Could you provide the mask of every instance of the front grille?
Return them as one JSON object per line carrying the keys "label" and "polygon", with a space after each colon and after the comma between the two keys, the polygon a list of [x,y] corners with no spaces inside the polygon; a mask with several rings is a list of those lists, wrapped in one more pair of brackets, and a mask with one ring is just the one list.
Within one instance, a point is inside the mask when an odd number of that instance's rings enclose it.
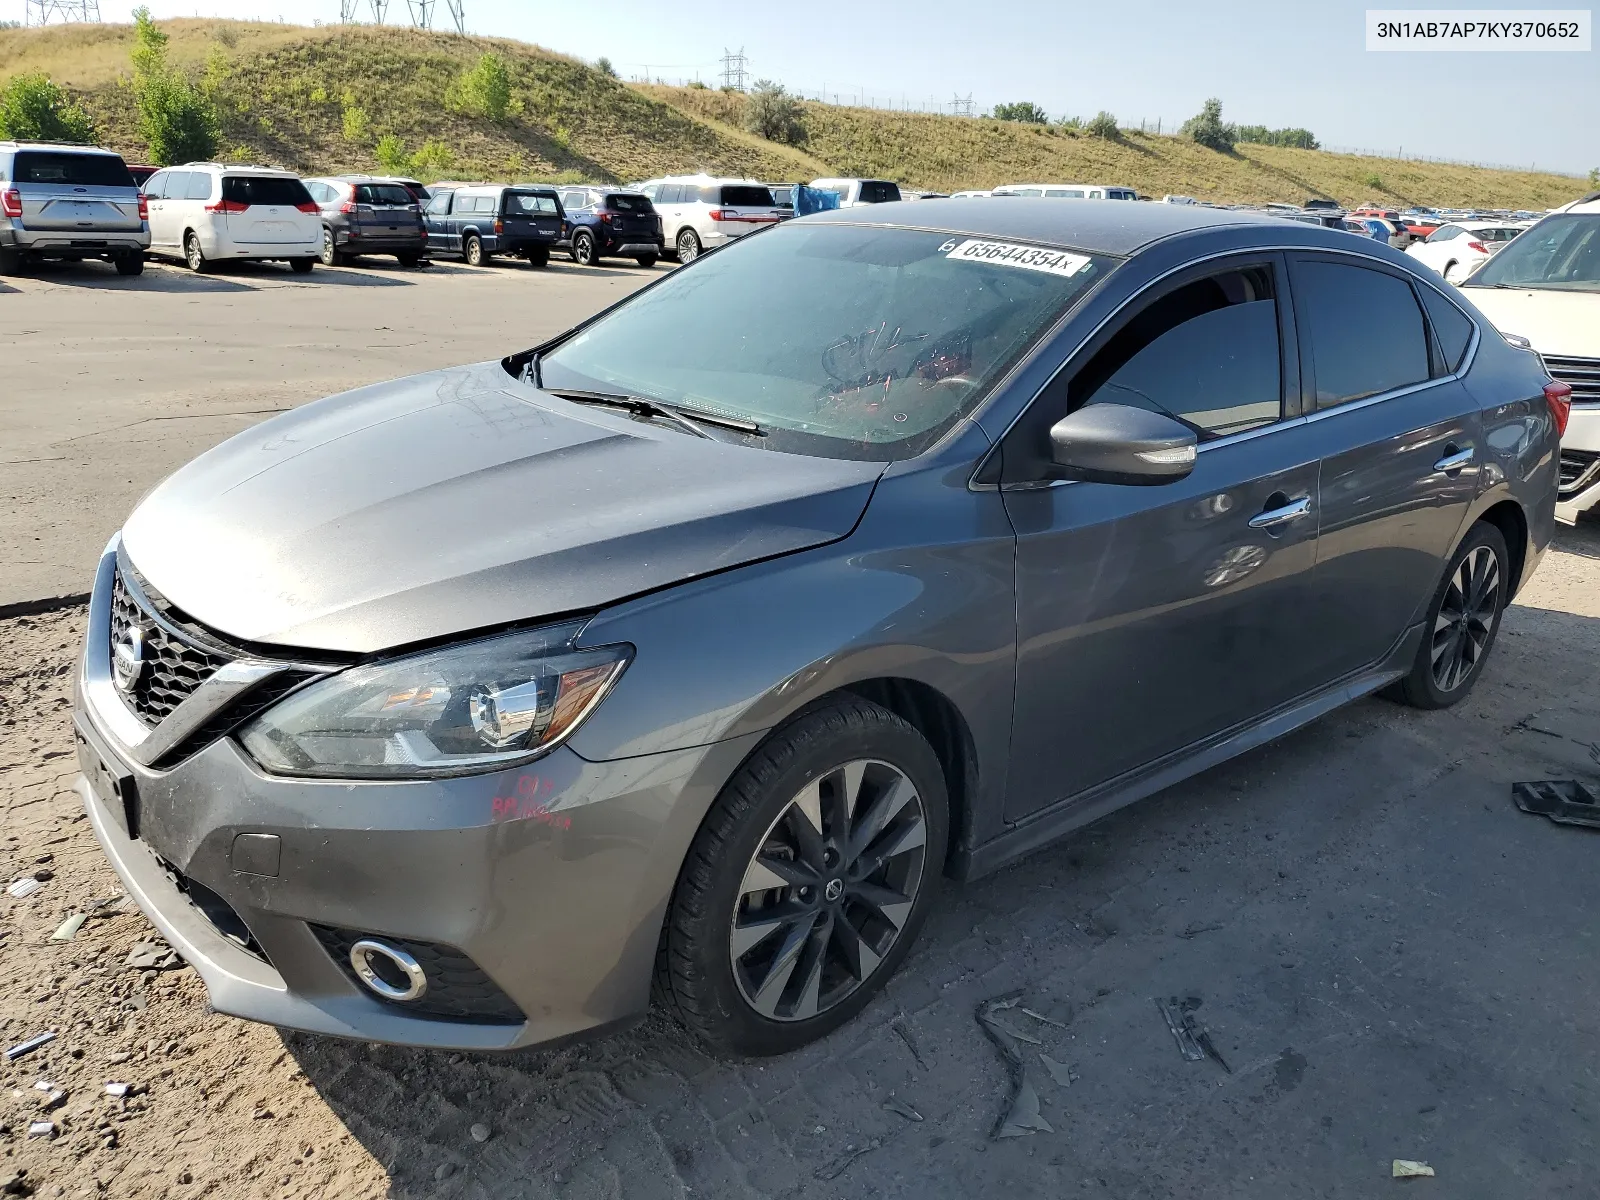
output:
{"label": "front grille", "polygon": [[221,896],[204,885],[186,875],[161,856],[155,855],[157,861],[169,879],[183,896],[217,932],[251,955],[264,962],[270,962],[249,928],[234,908]]}
{"label": "front grille", "polygon": [[114,580],[111,615],[111,645],[113,649],[120,643],[130,627],[138,626],[143,636],[143,666],[128,697],[132,709],[147,726],[155,727],[230,659],[175,636],[141,608],[127,587],[120,570]]}
{"label": "front grille", "polygon": [[[519,1024],[527,1019],[521,1009],[463,952],[447,946],[385,936],[378,939],[413,956],[427,976],[428,988],[418,1000],[406,1002],[383,1001],[395,1008],[420,1016],[481,1024]],[[350,951],[356,942],[373,935],[311,924],[312,931],[344,973],[365,995],[383,1000],[360,983],[350,962]]]}
{"label": "front grille", "polygon": [[1559,381],[1569,384],[1573,390],[1571,398],[1573,402],[1600,402],[1600,358],[1589,358],[1543,354],[1542,358],[1550,374]]}
{"label": "front grille", "polygon": [[1563,450],[1560,457],[1559,498],[1565,499],[1587,489],[1600,479],[1600,453],[1585,451]]}

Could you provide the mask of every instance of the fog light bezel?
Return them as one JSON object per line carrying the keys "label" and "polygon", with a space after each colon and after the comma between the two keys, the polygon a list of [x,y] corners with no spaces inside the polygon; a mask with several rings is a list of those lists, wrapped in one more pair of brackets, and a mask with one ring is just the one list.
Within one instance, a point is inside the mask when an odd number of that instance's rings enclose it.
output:
{"label": "fog light bezel", "polygon": [[[405,951],[375,939],[365,938],[354,942],[349,953],[349,962],[358,979],[370,990],[384,999],[397,1003],[407,1003],[421,999],[428,990],[427,976],[415,957]],[[388,982],[374,969],[371,960],[374,954],[379,955],[395,966],[408,980],[407,986],[400,987]]]}

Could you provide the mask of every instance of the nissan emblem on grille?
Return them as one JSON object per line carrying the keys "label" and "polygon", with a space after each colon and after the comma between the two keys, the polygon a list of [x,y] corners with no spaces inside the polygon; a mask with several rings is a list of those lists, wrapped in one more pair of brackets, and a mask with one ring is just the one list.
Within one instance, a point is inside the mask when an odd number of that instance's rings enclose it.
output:
{"label": "nissan emblem on grille", "polygon": [[144,632],[137,624],[129,624],[113,647],[112,660],[114,680],[117,687],[123,694],[131,694],[144,667]]}

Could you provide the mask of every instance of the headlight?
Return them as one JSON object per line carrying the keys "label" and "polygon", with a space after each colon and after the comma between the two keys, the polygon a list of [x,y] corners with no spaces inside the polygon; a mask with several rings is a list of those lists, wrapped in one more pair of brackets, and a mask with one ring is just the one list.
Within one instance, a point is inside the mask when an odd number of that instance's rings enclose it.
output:
{"label": "headlight", "polygon": [[578,623],[501,636],[377,664],[350,668],[291,695],[248,724],[239,736],[243,746],[266,771],[278,774],[351,778],[397,778],[457,775],[497,770],[547,753],[573,732],[595,707],[628,664],[631,646],[579,650],[571,645],[584,623]]}

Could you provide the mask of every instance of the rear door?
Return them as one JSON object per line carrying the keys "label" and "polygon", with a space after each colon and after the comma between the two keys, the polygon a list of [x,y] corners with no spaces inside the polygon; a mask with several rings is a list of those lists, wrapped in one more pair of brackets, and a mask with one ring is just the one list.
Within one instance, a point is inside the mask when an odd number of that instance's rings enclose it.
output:
{"label": "rear door", "polygon": [[[1006,814],[1008,821],[1092,789],[1259,717],[1319,685],[1305,650],[1320,635],[1306,623],[1317,536],[1319,452],[1298,414],[1299,386],[1283,259],[1268,252],[1191,268],[1153,290],[1098,335],[1035,401],[1004,442],[1003,497],[1018,537],[1016,565],[1018,644],[1013,748]],[[1044,482],[1034,467],[1052,423],[1077,407],[1116,402],[1166,412],[1194,428],[1201,442],[1191,476],[1158,486]]]}
{"label": "rear door", "polygon": [[[1408,273],[1364,256],[1296,254],[1291,260],[1296,319],[1301,332],[1303,403],[1322,449],[1321,526],[1311,618],[1320,635],[1312,649],[1318,669],[1335,679],[1382,661],[1420,614],[1437,585],[1480,483],[1481,414],[1477,403],[1455,376],[1457,361],[1447,361]],[[1433,293],[1434,303],[1451,303]]]}
{"label": "rear door", "polygon": [[222,182],[221,210],[225,215],[228,236],[235,244],[243,246],[270,246],[314,240],[305,218],[314,214],[320,225],[320,211],[300,180],[284,176],[224,175]]}
{"label": "rear door", "polygon": [[95,233],[137,233],[142,227],[138,203],[139,191],[122,158],[111,154],[19,149],[14,158],[12,185],[21,193],[23,227],[28,230],[79,233],[91,241]]}
{"label": "rear door", "polygon": [[624,244],[654,243],[658,238],[660,223],[652,203],[642,195],[629,193],[605,193],[601,199],[603,220],[609,225],[616,240]]}
{"label": "rear door", "polygon": [[776,204],[769,189],[763,185],[743,184],[726,184],[703,189],[705,201],[713,208],[713,218],[718,229],[731,236],[738,236],[780,221],[784,214]]}
{"label": "rear door", "polygon": [[502,195],[501,218],[503,224],[502,243],[517,246],[540,243],[553,244],[561,237],[562,213],[560,202],[554,191],[514,190],[509,189]]}
{"label": "rear door", "polygon": [[355,189],[356,212],[353,219],[360,224],[362,239],[390,242],[420,239],[421,235],[418,224],[418,211],[410,192],[400,184],[392,183],[358,184]]}

